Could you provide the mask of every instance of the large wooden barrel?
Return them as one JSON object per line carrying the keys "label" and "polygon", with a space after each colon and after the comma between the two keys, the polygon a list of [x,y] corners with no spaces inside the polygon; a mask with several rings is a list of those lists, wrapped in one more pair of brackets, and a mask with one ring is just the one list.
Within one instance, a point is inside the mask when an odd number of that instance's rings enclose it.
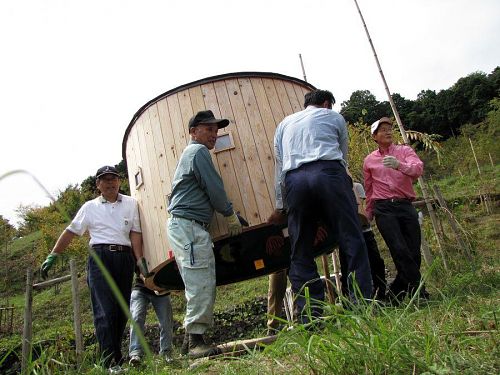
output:
{"label": "large wooden barrel", "polygon": [[[122,146],[123,157],[127,164],[131,193],[139,202],[144,242],[144,251],[150,270],[157,272],[167,263],[170,256],[166,227],[168,199],[171,189],[171,183],[178,159],[189,140],[188,121],[197,111],[209,109],[219,118],[228,118],[231,124],[220,131],[216,147],[211,152],[214,163],[223,179],[226,191],[235,209],[249,222],[250,228],[265,223],[274,208],[274,172],[273,139],[276,126],[286,116],[302,109],[305,94],[315,87],[299,79],[275,73],[249,72],[239,72],[210,77],[177,87],[151,100],[137,111],[126,130]],[[227,233],[226,224],[218,213],[213,219],[209,229],[215,241]]]}

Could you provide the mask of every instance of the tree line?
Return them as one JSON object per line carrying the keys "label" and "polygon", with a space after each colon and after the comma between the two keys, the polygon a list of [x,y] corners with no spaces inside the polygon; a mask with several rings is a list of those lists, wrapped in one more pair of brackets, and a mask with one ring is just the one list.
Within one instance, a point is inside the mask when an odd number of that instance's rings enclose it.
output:
{"label": "tree line", "polygon": [[[431,134],[438,134],[444,139],[458,135],[460,127],[466,124],[477,124],[483,121],[492,108],[490,102],[494,98],[500,96],[500,67],[498,66],[489,74],[482,72],[474,72],[465,77],[461,78],[449,88],[437,92],[429,89],[420,91],[416,100],[409,100],[397,93],[392,94],[395,103],[401,118],[406,129]],[[358,123],[360,118],[365,122],[369,124],[384,116],[389,116],[392,112],[388,101],[379,102],[369,90],[359,90],[352,93],[349,99],[341,103],[341,113],[350,124]]]}
{"label": "tree line", "polygon": [[[480,128],[484,128],[485,139],[480,142],[485,148],[484,156],[490,154],[495,148],[495,139],[498,132],[498,124],[500,88],[500,67],[496,67],[492,73],[475,72],[458,80],[451,88],[439,91],[427,90],[421,91],[416,100],[408,100],[395,93],[393,97],[406,129],[422,134],[415,139],[420,143],[419,149],[428,150],[434,147],[437,133],[442,140],[462,134],[468,137]],[[16,236],[22,236],[40,230],[45,233],[43,251],[51,247],[61,226],[74,216],[84,202],[97,196],[95,176],[89,176],[78,185],[70,185],[57,196],[57,202],[46,207],[20,206],[17,211],[21,219],[19,228],[15,228],[0,214],[0,245]],[[360,90],[352,93],[349,99],[341,104],[341,113],[352,126],[349,126],[350,140],[350,169],[355,173],[359,169],[365,155],[374,148],[369,132],[369,124],[384,116],[392,114],[388,101],[379,102],[369,90]],[[122,176],[121,192],[129,195],[129,185],[126,165],[123,159],[116,167]]]}

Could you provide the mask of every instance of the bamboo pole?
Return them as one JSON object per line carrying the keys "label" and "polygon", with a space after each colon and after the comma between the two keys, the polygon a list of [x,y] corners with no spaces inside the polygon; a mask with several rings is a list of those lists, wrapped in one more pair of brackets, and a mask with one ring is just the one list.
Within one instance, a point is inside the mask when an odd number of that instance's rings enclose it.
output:
{"label": "bamboo pole", "polygon": [[28,371],[27,370],[28,360],[31,356],[32,342],[32,314],[33,292],[33,270],[29,267],[26,273],[26,288],[25,299],[24,320],[22,350],[21,375],[27,375]]}
{"label": "bamboo pole", "polygon": [[33,289],[36,290],[37,290],[49,287],[53,285],[56,285],[62,282],[63,282],[67,281],[71,279],[71,275],[66,275],[64,276],[46,281],[39,283],[33,285]]}
{"label": "bamboo pole", "polygon": [[82,328],[81,321],[80,302],[79,298],[78,277],[76,265],[74,259],[70,259],[70,264],[71,277],[72,291],[73,311],[74,319],[75,341],[76,361],[78,365],[81,361],[83,353],[83,347]]}
{"label": "bamboo pole", "polygon": [[335,303],[335,295],[334,293],[332,284],[330,280],[330,275],[328,263],[328,257],[324,254],[321,258],[322,263],[324,271],[324,274],[326,286],[328,297],[330,303]]}
{"label": "bamboo pole", "polygon": [[[409,145],[409,140],[401,120],[400,116],[393,99],[383,72],[372,40],[362,14],[358,4],[357,0],[354,0],[357,9],[364,27],[368,40],[371,46],[378,69],[384,85],[385,90],[389,100],[389,102],[397,123],[405,145]],[[443,263],[445,270],[448,270],[448,266],[442,250],[442,248],[437,228],[437,219],[433,208],[428,198],[429,195],[423,178],[421,175],[418,180],[431,220],[436,237],[437,243],[443,258]]]}
{"label": "bamboo pole", "polygon": [[470,144],[473,155],[478,171],[479,174],[481,174],[481,172],[477,157],[476,156],[475,149],[474,149],[472,141],[470,137],[468,137]]}
{"label": "bamboo pole", "polygon": [[419,211],[418,215],[421,235],[421,250],[424,257],[425,263],[426,261],[427,266],[430,266],[432,264],[433,258],[431,253],[422,228],[423,224],[423,215],[422,211]]}
{"label": "bamboo pole", "polygon": [[303,62],[302,57],[301,53],[300,55],[299,53],[299,57],[301,65],[304,81],[307,82],[306,74],[305,71]]}
{"label": "bamboo pole", "polygon": [[338,253],[339,251],[337,247],[331,254],[332,258],[333,267],[335,278],[337,291],[337,295],[340,296],[342,295],[342,289],[341,280],[340,278],[341,274],[339,264],[339,257]]}

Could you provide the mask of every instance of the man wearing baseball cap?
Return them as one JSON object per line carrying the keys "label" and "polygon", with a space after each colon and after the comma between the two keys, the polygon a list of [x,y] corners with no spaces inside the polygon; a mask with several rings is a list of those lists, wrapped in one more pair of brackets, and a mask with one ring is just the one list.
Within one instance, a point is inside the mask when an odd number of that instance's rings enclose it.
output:
{"label": "man wearing baseball cap", "polygon": [[[52,250],[41,267],[41,275],[45,279],[57,256],[65,250],[76,235],[81,236],[88,230],[90,237],[89,245],[100,259],[117,285],[124,299],[129,303],[131,294],[132,283],[136,261],[141,273],[147,277],[148,272],[146,261],[143,256],[141,229],[137,201],[133,198],[119,193],[120,183],[120,174],[114,166],[103,166],[96,171],[96,187],[102,193],[99,197],[86,202],[80,209],[68,227],[63,231]],[[87,280],[91,294],[91,298],[95,330],[103,362],[106,367],[110,367],[110,373],[120,373],[123,359],[121,351],[121,342],[127,320],[127,316],[122,310],[111,289],[94,259],[89,256]]]}
{"label": "man wearing baseball cap", "polygon": [[[416,209],[411,205],[416,196],[413,187],[413,183],[423,172],[423,163],[412,148],[406,145],[394,145],[392,135],[393,127],[391,119],[384,117],[371,124],[371,131],[372,137],[379,147],[367,156],[364,161],[363,169],[366,194],[366,210],[367,216],[370,221],[375,218],[377,226],[389,249],[397,270],[397,276],[389,288],[388,296],[393,302],[398,303],[408,294],[412,296],[417,290],[421,282],[420,266],[421,262],[420,246],[421,242],[421,234]],[[420,297],[428,299],[428,295],[423,286],[420,291]]]}
{"label": "man wearing baseball cap", "polygon": [[190,119],[188,126],[191,140],[181,155],[173,178],[171,195],[168,210],[170,214],[167,225],[169,243],[173,250],[178,267],[185,286],[186,314],[184,321],[185,335],[182,351],[192,358],[204,357],[215,353],[215,348],[205,343],[203,335],[208,328],[213,325],[213,311],[215,299],[216,275],[212,240],[208,228],[215,210],[224,216],[230,236],[238,235],[243,229],[224,189],[223,181],[215,168],[209,151],[215,147],[218,130],[230,124],[228,119],[216,119],[212,111],[206,110],[199,112]]}

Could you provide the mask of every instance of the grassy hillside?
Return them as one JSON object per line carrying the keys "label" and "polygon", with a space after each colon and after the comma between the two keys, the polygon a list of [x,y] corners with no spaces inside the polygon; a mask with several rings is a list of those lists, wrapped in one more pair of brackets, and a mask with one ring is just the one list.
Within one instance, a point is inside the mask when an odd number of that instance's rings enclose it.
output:
{"label": "grassy hillside", "polygon": [[[422,269],[431,298],[430,302],[408,301],[398,308],[369,305],[345,309],[337,305],[325,305],[327,319],[324,326],[310,332],[297,325],[293,330],[281,332],[276,342],[261,352],[249,351],[247,355],[233,359],[200,362],[192,369],[192,362],[182,358],[167,366],[159,357],[144,367],[128,369],[128,374],[173,373],[252,374],[485,374],[500,373],[499,327],[500,305],[500,235],[498,229],[500,215],[497,201],[491,201],[492,213],[488,214],[478,194],[487,192],[493,200],[499,193],[498,177],[499,167],[481,164],[481,174],[469,163],[467,168],[459,166],[460,160],[455,158],[452,166],[436,165],[434,161],[429,162],[428,184],[439,186],[457,223],[460,237],[471,252],[470,258],[460,246],[443,209],[435,206],[442,233],[441,245],[448,264],[448,271],[444,266],[430,220],[425,217],[423,230],[434,259],[432,264],[423,263]],[[84,361],[80,367],[74,368],[71,295],[69,281],[57,289],[53,288],[34,293],[34,357],[30,363],[34,373],[79,374],[99,374],[103,371],[94,365],[95,344],[89,298],[85,277],[85,255],[74,253],[78,260],[83,326],[86,347]],[[217,288],[216,324],[208,338],[217,343],[243,338],[259,337],[265,333],[267,281],[266,277]],[[2,251],[4,261],[0,266],[0,293],[3,304],[15,306],[14,335],[0,336],[0,373],[14,373],[19,365],[15,355],[20,353],[26,268],[41,265],[35,250],[42,235],[36,232],[15,241]],[[175,328],[174,344],[179,348],[183,332],[181,326],[185,306],[182,294],[172,294]],[[154,313],[150,310],[147,320],[147,336],[153,349],[158,349],[158,330]],[[394,267],[386,246],[377,232],[377,239],[390,276],[394,276]],[[57,276],[68,273],[68,266],[63,262],[56,271]],[[123,342],[125,350],[129,341],[126,337]]]}

